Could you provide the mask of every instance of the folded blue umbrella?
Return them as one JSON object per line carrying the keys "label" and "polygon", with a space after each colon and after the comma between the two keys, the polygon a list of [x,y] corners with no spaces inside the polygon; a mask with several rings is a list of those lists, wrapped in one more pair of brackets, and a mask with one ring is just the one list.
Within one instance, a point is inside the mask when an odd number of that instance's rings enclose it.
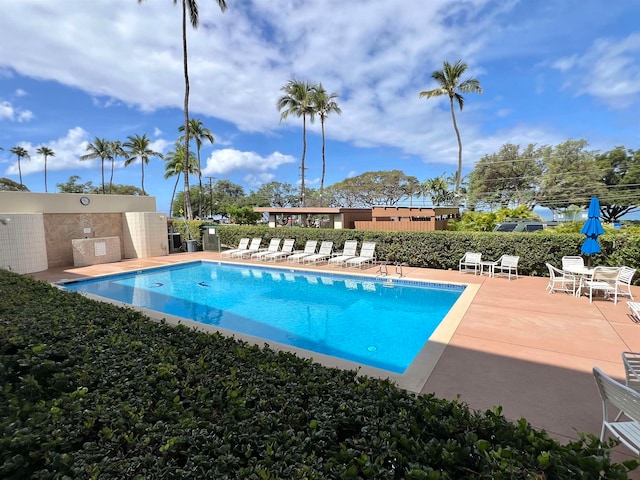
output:
{"label": "folded blue umbrella", "polygon": [[582,253],[589,255],[602,252],[597,239],[599,235],[603,234],[604,230],[600,221],[600,205],[597,197],[593,197],[591,200],[588,211],[588,217],[580,232],[581,233],[587,236],[587,238],[582,245],[581,248]]}

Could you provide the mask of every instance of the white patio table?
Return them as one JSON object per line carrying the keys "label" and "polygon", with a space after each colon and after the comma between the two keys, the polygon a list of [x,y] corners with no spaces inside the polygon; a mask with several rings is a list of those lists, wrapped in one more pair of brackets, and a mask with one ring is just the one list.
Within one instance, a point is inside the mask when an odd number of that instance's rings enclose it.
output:
{"label": "white patio table", "polygon": [[567,265],[563,270],[567,272],[575,275],[579,278],[579,283],[576,287],[574,292],[574,296],[580,296],[581,294],[583,283],[585,280],[589,280],[592,278],[594,269],[596,267],[589,267],[577,265]]}

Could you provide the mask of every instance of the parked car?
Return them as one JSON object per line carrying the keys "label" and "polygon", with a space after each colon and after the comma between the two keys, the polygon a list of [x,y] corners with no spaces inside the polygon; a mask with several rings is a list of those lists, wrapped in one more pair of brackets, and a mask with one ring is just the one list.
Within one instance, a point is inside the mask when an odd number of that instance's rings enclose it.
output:
{"label": "parked car", "polygon": [[506,221],[497,224],[494,228],[493,232],[532,232],[542,230],[549,227],[556,226],[557,222],[529,221]]}

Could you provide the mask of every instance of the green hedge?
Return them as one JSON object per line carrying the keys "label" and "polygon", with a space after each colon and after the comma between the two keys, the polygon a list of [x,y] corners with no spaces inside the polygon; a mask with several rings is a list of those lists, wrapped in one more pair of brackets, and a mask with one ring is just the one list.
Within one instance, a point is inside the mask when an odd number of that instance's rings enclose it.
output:
{"label": "green hedge", "polygon": [[[549,232],[529,233],[466,232],[447,231],[425,232],[392,232],[360,231],[348,229],[340,230],[288,227],[272,228],[261,226],[224,226],[217,229],[222,243],[230,247],[236,245],[241,237],[262,237],[265,244],[273,237],[296,238],[296,248],[302,249],[307,239],[332,240],[337,249],[341,248],[345,240],[376,241],[376,255],[379,260],[405,263],[411,266],[441,269],[457,269],[459,259],[468,251],[482,252],[483,258],[495,260],[504,254],[520,256],[519,271],[523,275],[548,276],[547,262],[559,266],[564,255],[580,255],[580,248],[585,239],[584,235],[573,233],[553,233]],[[595,265],[629,266],[640,270],[640,234],[636,232],[617,232],[605,234],[599,238],[603,253],[594,256],[589,260]]]}
{"label": "green hedge", "polygon": [[409,394],[388,382],[357,376],[355,372],[326,368],[289,354],[247,345],[232,339],[150,321],[137,311],[95,301],[1,269],[0,274],[0,367],[0,479],[56,479],[73,478],[112,479],[442,479],[467,478],[624,479],[637,463],[616,464],[609,459],[613,441],[603,445],[591,434],[563,446],[523,420],[512,424],[497,409],[475,413],[462,403]]}

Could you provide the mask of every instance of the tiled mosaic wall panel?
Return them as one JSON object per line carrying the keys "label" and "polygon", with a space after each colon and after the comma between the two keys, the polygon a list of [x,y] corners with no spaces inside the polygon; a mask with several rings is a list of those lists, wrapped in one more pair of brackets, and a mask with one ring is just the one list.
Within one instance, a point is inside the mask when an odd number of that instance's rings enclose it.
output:
{"label": "tiled mosaic wall panel", "polygon": [[42,271],[48,268],[43,214],[39,213],[31,214],[0,214],[0,267],[22,274]]}

